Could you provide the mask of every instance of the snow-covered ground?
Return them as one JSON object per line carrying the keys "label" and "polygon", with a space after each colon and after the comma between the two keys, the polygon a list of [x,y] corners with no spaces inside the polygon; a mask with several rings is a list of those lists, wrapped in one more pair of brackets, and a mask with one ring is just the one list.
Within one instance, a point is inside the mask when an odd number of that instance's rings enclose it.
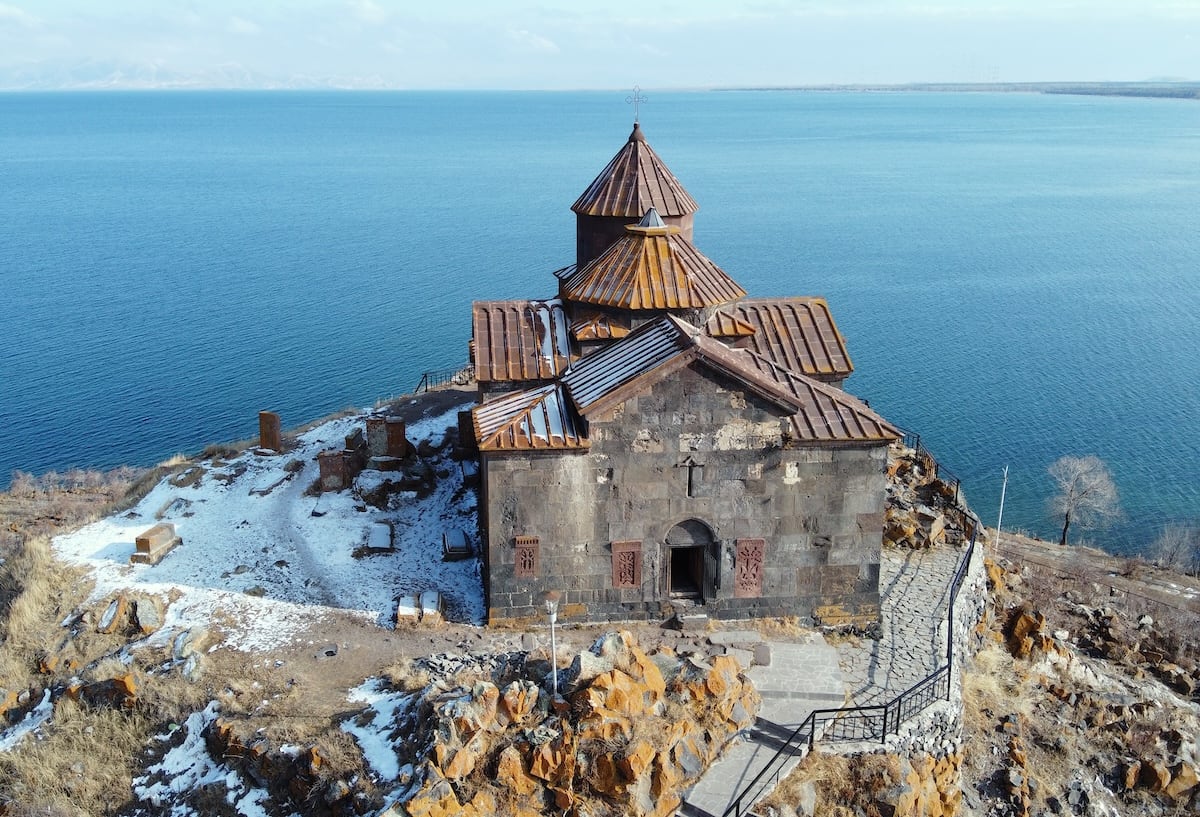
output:
{"label": "snow-covered ground", "polygon": [[[89,567],[96,583],[89,602],[98,603],[121,590],[156,596],[168,604],[159,639],[195,626],[221,632],[224,647],[248,651],[267,650],[286,643],[316,618],[335,607],[391,627],[398,597],[434,590],[441,592],[450,619],[480,624],[485,614],[478,559],[448,562],[442,560],[442,532],[454,527],[474,536],[477,495],[463,488],[464,474],[471,475],[475,466],[435,454],[428,462],[439,474],[433,493],[419,500],[411,493],[394,496],[385,511],[362,502],[357,495],[390,478],[388,473],[364,470],[353,490],[308,497],[304,492],[318,477],[317,453],[342,448],[345,435],[364,426],[366,413],[327,422],[300,436],[294,449],[282,455],[262,456],[250,451],[216,466],[208,463],[160,483],[133,509],[55,539],[54,551],[61,560]],[[183,542],[155,566],[129,565],[137,536],[161,520],[173,523]],[[408,439],[415,445],[427,439],[436,447],[457,418],[457,408],[408,426]],[[382,543],[383,522],[394,527],[394,551],[354,556],[357,547]]]}

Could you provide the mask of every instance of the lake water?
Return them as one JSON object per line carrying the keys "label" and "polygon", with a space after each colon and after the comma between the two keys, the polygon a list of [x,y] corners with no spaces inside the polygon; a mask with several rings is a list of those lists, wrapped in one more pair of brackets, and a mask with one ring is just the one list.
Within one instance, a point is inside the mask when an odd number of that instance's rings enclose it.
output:
{"label": "lake water", "polygon": [[[471,299],[551,295],[554,269],[574,260],[574,221],[568,207],[627,138],[632,114],[621,93],[294,93],[0,94],[0,486],[12,471],[143,465],[217,441],[254,437],[259,409],[277,410],[288,425],[413,389],[423,372],[465,361]],[[649,141],[699,202],[695,244],[754,295],[821,294],[830,301],[857,370],[846,386],[895,423],[913,429],[956,475],[983,520],[994,524],[1002,465],[1011,465],[1005,524],[1049,536],[1047,465],[1062,454],[1097,454],[1109,464],[1122,495],[1125,521],[1090,541],[1127,552],[1145,545],[1166,522],[1200,520],[1200,104],[1188,101],[1001,94],[699,92],[653,94],[640,115]]]}

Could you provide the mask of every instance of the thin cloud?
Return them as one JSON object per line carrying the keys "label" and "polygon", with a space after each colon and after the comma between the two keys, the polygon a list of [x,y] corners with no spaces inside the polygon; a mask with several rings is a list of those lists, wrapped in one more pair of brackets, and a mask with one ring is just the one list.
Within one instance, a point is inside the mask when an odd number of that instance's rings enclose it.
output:
{"label": "thin cloud", "polygon": [[242,35],[256,35],[261,32],[261,28],[257,23],[238,16],[232,16],[229,20],[227,28],[230,33]]}
{"label": "thin cloud", "polygon": [[379,24],[384,22],[390,17],[390,13],[373,0],[350,0],[347,4],[351,9],[355,17],[361,21],[372,24]]}
{"label": "thin cloud", "polygon": [[0,3],[0,24],[10,23],[27,28],[33,28],[39,26],[39,19],[20,8],[9,4]]}
{"label": "thin cloud", "polygon": [[509,40],[524,50],[539,53],[560,53],[561,49],[556,43],[547,38],[525,29],[510,29],[507,33]]}

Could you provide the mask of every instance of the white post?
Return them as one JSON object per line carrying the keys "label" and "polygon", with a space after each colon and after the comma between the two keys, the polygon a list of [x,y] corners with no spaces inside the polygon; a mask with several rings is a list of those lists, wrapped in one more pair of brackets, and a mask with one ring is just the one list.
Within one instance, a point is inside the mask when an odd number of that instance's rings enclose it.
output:
{"label": "white post", "polygon": [[1003,469],[1003,476],[1002,489],[999,508],[998,518],[996,528],[996,544],[998,547],[1003,514],[1008,474],[1008,467],[1006,464]]}
{"label": "white post", "polygon": [[555,628],[557,617],[557,610],[560,594],[554,591],[549,591],[544,596],[544,602],[550,622],[551,630],[551,656],[553,692],[554,698],[558,698],[557,665],[556,634]]}

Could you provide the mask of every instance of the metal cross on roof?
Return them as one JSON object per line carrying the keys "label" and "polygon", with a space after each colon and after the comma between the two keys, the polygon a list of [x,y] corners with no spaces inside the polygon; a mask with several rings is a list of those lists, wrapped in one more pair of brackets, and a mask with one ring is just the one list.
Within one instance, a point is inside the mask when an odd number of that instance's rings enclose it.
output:
{"label": "metal cross on roof", "polygon": [[632,94],[626,97],[626,103],[634,105],[635,119],[635,123],[639,123],[639,112],[640,104],[647,102],[648,98],[640,92],[640,87],[635,84]]}

